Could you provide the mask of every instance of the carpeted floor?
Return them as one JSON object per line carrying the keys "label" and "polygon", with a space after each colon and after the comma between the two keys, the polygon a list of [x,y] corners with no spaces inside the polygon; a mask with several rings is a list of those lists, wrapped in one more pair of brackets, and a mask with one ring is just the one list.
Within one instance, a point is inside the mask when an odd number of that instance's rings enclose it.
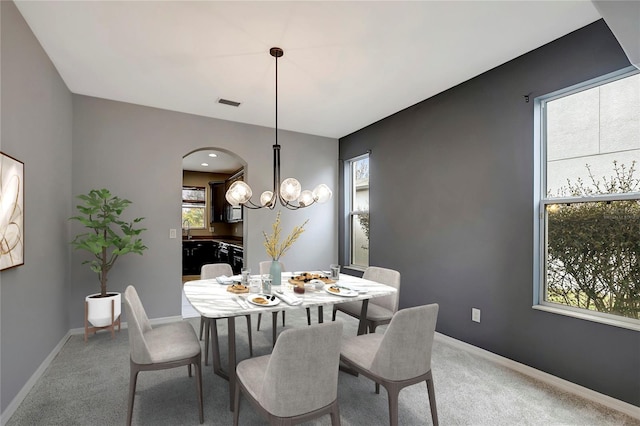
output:
{"label": "carpeted floor", "polygon": [[[640,425],[640,421],[564,392],[442,342],[435,341],[432,364],[440,425]],[[123,329],[113,341],[108,333],[98,333],[85,344],[81,335],[72,336],[8,422],[8,426],[99,425],[125,425],[129,376],[129,351],[127,330]],[[186,367],[170,370],[139,373],[133,421],[136,425],[199,425],[195,380],[188,377]],[[379,395],[374,394],[374,384],[363,376],[357,377],[341,372],[339,378],[339,401],[342,425],[372,426],[388,424],[387,393],[382,389]],[[228,382],[213,374],[210,364],[203,369],[205,417],[205,425],[232,425],[232,414],[229,410]],[[426,386],[422,383],[404,389],[400,395],[400,425],[431,425]],[[254,331],[257,317],[253,317],[254,355],[269,354],[271,332],[270,321],[258,332]],[[261,425],[265,423],[247,402],[242,401],[240,415],[240,425]],[[237,320],[239,360],[248,357],[245,320]],[[304,310],[287,312],[287,328],[307,325]],[[226,321],[218,321],[223,362],[226,366]],[[355,334],[357,321],[345,316],[338,316],[345,324],[344,333]],[[327,425],[331,422],[327,416],[306,425]],[[197,329],[199,318],[187,320]],[[326,321],[330,314],[325,311]]]}

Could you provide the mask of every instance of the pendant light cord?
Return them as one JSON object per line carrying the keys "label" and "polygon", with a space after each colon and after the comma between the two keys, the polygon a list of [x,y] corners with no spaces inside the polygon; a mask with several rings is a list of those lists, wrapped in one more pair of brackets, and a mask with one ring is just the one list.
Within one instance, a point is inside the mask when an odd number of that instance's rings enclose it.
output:
{"label": "pendant light cord", "polygon": [[275,56],[275,144],[278,145],[278,56]]}
{"label": "pendant light cord", "polygon": [[280,190],[280,146],[278,143],[278,58],[279,56],[277,51],[272,53],[275,58],[275,145],[273,145],[274,155],[273,191],[273,202],[271,208],[275,207],[275,199],[282,201],[279,196]]}

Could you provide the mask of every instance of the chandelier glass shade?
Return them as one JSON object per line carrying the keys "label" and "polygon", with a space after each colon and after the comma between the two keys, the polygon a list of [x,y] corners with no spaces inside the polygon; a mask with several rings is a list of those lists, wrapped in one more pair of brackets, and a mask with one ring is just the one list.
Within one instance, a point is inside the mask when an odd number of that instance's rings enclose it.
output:
{"label": "chandelier glass shade", "polygon": [[323,203],[331,199],[332,193],[328,185],[322,184],[315,187],[313,191],[303,190],[299,181],[294,178],[287,178],[280,182],[280,146],[278,142],[278,128],[277,124],[278,112],[278,58],[284,55],[282,48],[274,47],[270,49],[271,56],[275,57],[275,104],[275,143],[273,147],[273,189],[265,191],[261,194],[259,204],[255,204],[251,199],[253,192],[249,185],[243,181],[235,181],[226,192],[226,200],[233,206],[242,206],[252,209],[268,208],[272,209],[278,204],[292,210],[307,207],[315,203]]}

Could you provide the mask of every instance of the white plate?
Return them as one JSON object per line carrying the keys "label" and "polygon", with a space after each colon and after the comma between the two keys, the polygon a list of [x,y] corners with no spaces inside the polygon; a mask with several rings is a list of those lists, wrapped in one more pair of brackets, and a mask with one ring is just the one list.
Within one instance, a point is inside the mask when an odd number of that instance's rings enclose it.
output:
{"label": "white plate", "polygon": [[[263,294],[255,294],[247,297],[247,301],[255,305],[265,307],[274,306],[280,303],[280,299],[274,296],[268,296]],[[266,299],[268,297],[272,297],[275,299],[273,300],[267,299],[267,304],[255,302],[254,299],[258,298],[258,297]]]}
{"label": "white plate", "polygon": [[335,285],[330,284],[326,284],[324,288],[325,291],[330,294],[335,295],[346,297],[354,297],[358,295],[358,292],[353,290],[344,288],[345,287],[340,287],[338,292],[337,293],[329,290],[330,287],[334,287]]}

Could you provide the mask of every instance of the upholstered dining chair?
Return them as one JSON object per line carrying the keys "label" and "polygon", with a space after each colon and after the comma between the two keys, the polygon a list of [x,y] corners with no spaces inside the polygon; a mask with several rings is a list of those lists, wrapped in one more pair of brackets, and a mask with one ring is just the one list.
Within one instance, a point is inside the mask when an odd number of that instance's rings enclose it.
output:
{"label": "upholstered dining chair", "polygon": [[[201,316],[200,325],[200,340],[202,340],[203,328],[206,328],[205,341],[205,365],[208,365],[209,338],[211,335],[211,347],[212,347],[214,367],[217,369],[220,363],[219,358],[217,327],[216,319]],[[224,275],[229,277],[233,275],[232,267],[226,263],[217,263],[213,264],[206,264],[201,267],[200,279],[213,279]],[[253,356],[251,324],[251,315],[245,315],[247,322],[248,335],[250,356]]]}
{"label": "upholstered dining chair", "polygon": [[[261,261],[259,264],[260,273],[261,275],[270,273],[270,268],[272,261]],[[307,308],[307,319],[308,325],[311,325],[310,314],[310,310],[311,309]],[[257,330],[259,331],[260,327],[262,314],[258,314]],[[282,313],[282,326],[285,327],[285,311],[281,311]],[[276,324],[277,316],[278,312],[272,312],[274,322],[272,323]],[[281,271],[286,271],[284,264],[280,261]],[[275,336],[275,329],[274,334]]]}
{"label": "upholstered dining chair", "polygon": [[347,366],[376,382],[376,393],[379,393],[380,383],[387,389],[390,425],[394,426],[398,425],[398,394],[404,387],[425,381],[427,388],[433,425],[438,425],[437,411],[431,365],[432,348],[439,307],[436,303],[397,311],[384,333],[372,333],[342,339],[341,359]]}
{"label": "upholstered dining chair", "polygon": [[137,292],[133,286],[128,286],[124,292],[125,310],[127,315],[130,350],[130,378],[127,425],[131,426],[137,377],[140,371],[145,371],[167,369],[187,365],[190,378],[192,374],[191,365],[195,365],[197,390],[199,406],[199,422],[204,423],[201,363],[201,349],[199,340],[192,326],[186,321],[173,323],[152,328]]}
{"label": "upholstered dining chair", "polygon": [[[366,324],[366,328],[370,333],[374,333],[376,328],[380,325],[388,324],[398,308],[401,277],[399,272],[391,269],[372,266],[366,269],[363,275],[363,278],[391,286],[396,288],[397,292],[391,295],[372,299],[368,302]],[[337,310],[343,312],[355,318],[360,319],[362,303],[361,301],[337,304],[333,305],[332,318],[335,322]]]}
{"label": "upholstered dining chair", "polygon": [[287,425],[299,423],[328,414],[330,415],[332,426],[340,425],[337,391],[340,353],[340,343],[342,335],[343,322],[332,322],[301,328],[292,328],[281,333],[271,354],[241,361],[236,368],[237,378],[234,396],[234,426],[238,426],[240,406],[240,398],[241,392],[270,424]]}

